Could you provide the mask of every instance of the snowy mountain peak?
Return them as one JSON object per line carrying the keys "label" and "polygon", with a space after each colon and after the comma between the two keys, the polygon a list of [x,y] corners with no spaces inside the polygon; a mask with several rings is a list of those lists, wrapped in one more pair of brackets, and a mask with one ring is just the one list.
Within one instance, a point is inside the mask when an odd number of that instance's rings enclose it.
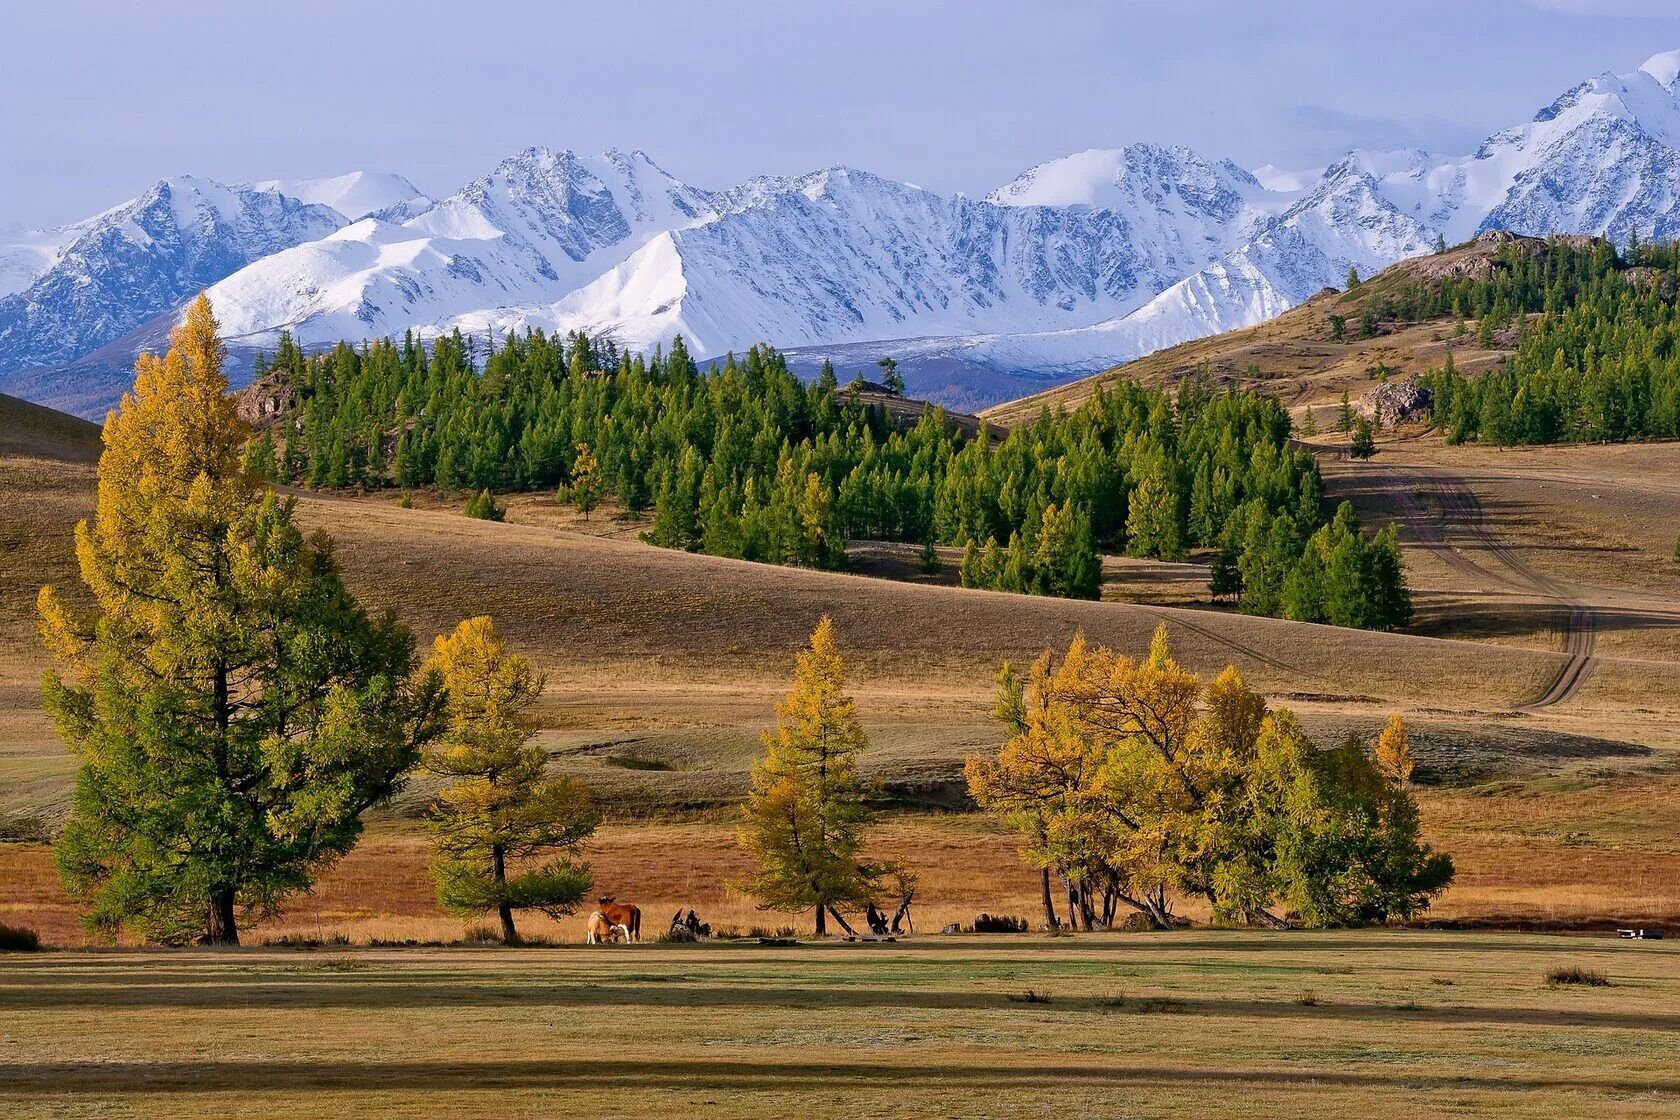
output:
{"label": "snowy mountain peak", "polygon": [[1654,55],[1639,68],[1641,72],[1650,76],[1660,85],[1667,89],[1673,89],[1677,79],[1680,79],[1680,49]]}
{"label": "snowy mountain peak", "polygon": [[1132,206],[1140,197],[1155,198],[1176,192],[1204,200],[1222,191],[1236,196],[1265,190],[1252,174],[1227,160],[1212,162],[1183,146],[1164,147],[1152,144],[1135,144],[1119,149],[1092,149],[1033,167],[989,196],[989,200],[1000,205],[1027,206],[1088,206],[1111,209]]}
{"label": "snowy mountain peak", "polygon": [[404,217],[411,217],[431,205],[431,200],[403,176],[394,173],[357,170],[335,177],[312,179],[279,179],[254,182],[247,188],[256,191],[272,191],[309,203],[323,205],[335,210],[348,222],[370,215],[398,212]]}
{"label": "snowy mountain peak", "polygon": [[[538,146],[519,151],[435,205],[402,177],[365,171],[323,180],[272,180],[235,188],[189,176],[160,181],[137,198],[69,228],[0,236],[0,375],[77,357],[131,330],[158,332],[164,316],[204,284],[235,347],[269,347],[283,329],[308,346],[381,335],[519,329],[590,330],[635,349],[683,334],[702,357],[768,340],[812,360],[899,353],[913,385],[971,406],[985,402],[962,378],[995,395],[1026,378],[1075,376],[1210,332],[1257,323],[1346,278],[1490,229],[1680,238],[1680,50],[1655,56],[1637,72],[1593,78],[1560,95],[1528,121],[1492,135],[1470,156],[1356,149],[1318,171],[1250,170],[1181,147],[1142,143],[1089,150],[1037,165],[982,199],[944,195],[841,164],[793,176],[761,176],[720,192],[686,185],[638,149],[589,156]],[[113,361],[108,376],[119,391],[131,371]]]}

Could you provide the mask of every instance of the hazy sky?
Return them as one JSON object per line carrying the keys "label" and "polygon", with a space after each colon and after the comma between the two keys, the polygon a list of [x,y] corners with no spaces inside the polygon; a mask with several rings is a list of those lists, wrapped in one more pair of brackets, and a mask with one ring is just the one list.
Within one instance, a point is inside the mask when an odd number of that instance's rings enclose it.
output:
{"label": "hazy sky", "polygon": [[167,5],[125,0],[4,0],[0,32],[0,226],[69,221],[125,199],[162,175],[193,173],[226,180],[327,175],[358,167],[405,172],[422,190],[441,196],[531,143],[586,152],[641,147],[674,174],[701,187],[727,186],[752,173],[793,173],[842,161],[943,191],[986,192],[1034,163],[1079,150],[1145,140],[1180,143],[1249,165],[1316,166],[1350,147],[1411,144],[1462,153],[1491,130],[1524,120],[1564,89],[1596,73],[1633,71],[1649,54],[1680,47],[1680,0],[1299,0],[1037,0],[740,2],[596,0],[586,3],[175,0]]}

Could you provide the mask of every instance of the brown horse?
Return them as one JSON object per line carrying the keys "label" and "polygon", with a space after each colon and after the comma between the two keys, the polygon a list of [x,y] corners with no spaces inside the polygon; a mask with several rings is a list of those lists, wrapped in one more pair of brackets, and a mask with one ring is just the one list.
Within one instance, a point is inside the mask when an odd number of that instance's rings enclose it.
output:
{"label": "brown horse", "polygon": [[641,913],[639,908],[633,904],[618,903],[614,896],[603,896],[598,899],[599,911],[611,925],[618,926],[623,925],[629,932],[630,940],[640,941],[640,923]]}

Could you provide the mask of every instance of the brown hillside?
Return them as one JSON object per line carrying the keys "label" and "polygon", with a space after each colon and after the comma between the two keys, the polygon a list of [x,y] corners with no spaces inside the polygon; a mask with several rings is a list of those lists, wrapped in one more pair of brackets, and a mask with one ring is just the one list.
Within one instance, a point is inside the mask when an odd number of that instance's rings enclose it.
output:
{"label": "brown hillside", "polygon": [[[1390,378],[1424,371],[1442,364],[1450,350],[1459,369],[1472,374],[1496,364],[1508,350],[1479,348],[1473,333],[1454,338],[1450,319],[1416,324],[1384,323],[1373,338],[1357,338],[1360,317],[1383,297],[1409,284],[1427,283],[1454,276],[1485,276],[1497,267],[1499,252],[1513,242],[1529,252],[1544,253],[1548,242],[1495,231],[1441,254],[1426,255],[1399,262],[1347,292],[1329,289],[1266,323],[1178,345],[1060,387],[983,411],[983,419],[1007,426],[1036,418],[1042,409],[1073,408],[1089,397],[1095,386],[1123,378],[1147,385],[1171,385],[1203,368],[1219,383],[1252,387],[1275,394],[1300,416],[1309,407],[1320,408],[1319,424],[1327,425],[1331,417],[1321,411],[1339,401],[1344,389],[1355,402],[1378,385],[1386,369]],[[1330,316],[1341,315],[1347,322],[1345,339],[1333,340]]]}
{"label": "brown hillside", "polygon": [[0,456],[32,457],[70,462],[92,462],[97,460],[100,450],[100,431],[98,426],[88,421],[0,393]]}

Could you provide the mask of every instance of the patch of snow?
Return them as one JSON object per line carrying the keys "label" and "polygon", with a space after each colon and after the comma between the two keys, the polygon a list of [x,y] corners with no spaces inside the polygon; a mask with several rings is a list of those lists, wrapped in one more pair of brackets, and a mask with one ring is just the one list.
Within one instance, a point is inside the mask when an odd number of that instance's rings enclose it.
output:
{"label": "patch of snow", "polygon": [[1639,69],[1656,80],[1658,84],[1666,88],[1672,88],[1680,74],[1680,49],[1656,54],[1646,61]]}
{"label": "patch of snow", "polygon": [[309,203],[328,206],[349,221],[404,206],[417,213],[432,202],[403,176],[385,172],[354,171],[336,177],[313,179],[276,179],[251,183],[248,188],[258,191],[272,191]]}

